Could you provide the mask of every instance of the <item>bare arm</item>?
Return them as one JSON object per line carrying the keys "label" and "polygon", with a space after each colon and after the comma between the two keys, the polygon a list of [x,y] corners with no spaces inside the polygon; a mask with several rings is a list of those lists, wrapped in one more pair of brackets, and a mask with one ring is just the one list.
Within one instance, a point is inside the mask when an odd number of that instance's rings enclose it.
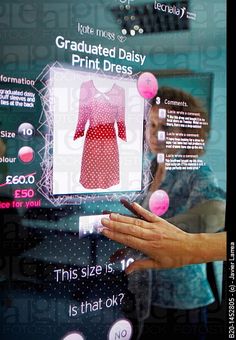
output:
{"label": "bare arm", "polygon": [[102,223],[104,227],[103,234],[111,239],[142,252],[149,257],[146,259],[138,260],[132,263],[127,269],[127,273],[140,269],[158,268],[159,269],[180,267],[185,265],[208,262],[226,259],[226,233],[222,232],[217,234],[190,234],[176,227],[172,224],[144,209],[136,203],[133,203],[133,207],[139,215],[143,216],[146,221],[113,213],[110,215],[110,219],[103,219]]}
{"label": "bare arm", "polygon": [[185,212],[186,213],[179,214],[168,219],[168,221],[178,227],[187,232],[194,233],[201,233],[199,232],[212,233],[217,232],[224,229],[225,221],[225,213],[226,205],[224,201],[216,200],[207,201],[198,204],[194,207]]}

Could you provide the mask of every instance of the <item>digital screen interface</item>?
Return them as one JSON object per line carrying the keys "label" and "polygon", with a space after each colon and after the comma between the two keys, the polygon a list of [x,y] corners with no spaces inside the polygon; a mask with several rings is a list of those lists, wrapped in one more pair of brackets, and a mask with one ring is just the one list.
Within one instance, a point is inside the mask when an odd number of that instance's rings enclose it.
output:
{"label": "digital screen interface", "polygon": [[[225,31],[224,1],[217,1],[212,9],[219,20],[214,21],[209,11],[210,5],[206,0],[167,2],[129,0],[59,2],[46,0],[42,2],[6,1],[0,7],[1,47],[0,86],[0,170],[1,258],[0,270],[1,300],[1,339],[90,340],[121,340],[138,339],[140,323],[150,311],[149,307],[162,296],[171,307],[172,284],[153,278],[148,270],[126,276],[125,270],[130,264],[144,256],[140,251],[126,247],[103,236],[101,218],[109,218],[111,212],[136,217],[122,203],[122,199],[138,203],[158,216],[169,220],[187,232],[216,232],[224,229],[224,208],[215,211],[213,205],[225,205],[226,170],[225,165],[226,152],[225,139],[226,114],[225,85]],[[222,264],[218,263],[217,280],[222,293]],[[200,299],[196,290],[192,299]],[[207,202],[213,207],[205,210]]]}

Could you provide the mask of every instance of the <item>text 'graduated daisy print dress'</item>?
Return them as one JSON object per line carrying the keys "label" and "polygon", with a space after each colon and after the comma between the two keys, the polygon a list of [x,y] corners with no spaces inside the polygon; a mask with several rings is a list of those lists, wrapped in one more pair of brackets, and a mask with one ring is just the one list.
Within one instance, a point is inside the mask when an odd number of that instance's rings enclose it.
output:
{"label": "text 'graduated daisy print dress'", "polygon": [[89,126],[86,133],[82,157],[80,181],[84,188],[89,189],[105,189],[115,185],[119,184],[120,180],[119,169],[119,153],[115,125],[117,122],[118,137],[126,142],[125,111],[125,92],[123,88],[114,83],[111,89],[105,93],[98,90],[95,86],[92,80],[84,82],[81,86],[79,108],[79,114],[78,121],[74,137],[74,140],[80,137],[84,136],[85,126],[89,120]]}

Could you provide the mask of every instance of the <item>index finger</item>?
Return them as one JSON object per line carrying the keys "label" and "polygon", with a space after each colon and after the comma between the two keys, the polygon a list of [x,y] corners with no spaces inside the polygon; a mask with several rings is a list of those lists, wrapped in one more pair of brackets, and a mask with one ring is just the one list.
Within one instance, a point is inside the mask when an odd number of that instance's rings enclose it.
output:
{"label": "index finger", "polygon": [[110,219],[110,220],[123,223],[134,225],[138,227],[144,228],[146,229],[150,228],[151,225],[147,221],[138,219],[138,218],[133,217],[125,215],[115,213],[111,213],[109,217]]}
{"label": "index finger", "polygon": [[144,208],[137,203],[135,202],[133,202],[132,205],[133,209],[135,210],[137,214],[142,216],[146,221],[151,222],[157,222],[162,220],[161,218],[149,211]]}

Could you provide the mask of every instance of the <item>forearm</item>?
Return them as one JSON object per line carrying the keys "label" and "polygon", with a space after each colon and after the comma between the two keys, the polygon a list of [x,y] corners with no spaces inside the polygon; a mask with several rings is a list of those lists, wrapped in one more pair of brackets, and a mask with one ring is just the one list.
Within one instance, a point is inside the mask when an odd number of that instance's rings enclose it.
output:
{"label": "forearm", "polygon": [[195,234],[191,234],[190,237],[191,244],[190,245],[191,249],[190,264],[197,263],[201,263],[226,260],[227,255],[226,236],[226,232],[222,232],[218,233],[212,234],[207,233]]}
{"label": "forearm", "polygon": [[225,201],[215,201],[213,200],[211,201],[204,202],[197,205],[193,208],[184,213],[174,216],[168,219],[169,222],[177,226],[183,230],[190,233],[202,233],[200,232],[212,233],[223,230],[225,223]]}

